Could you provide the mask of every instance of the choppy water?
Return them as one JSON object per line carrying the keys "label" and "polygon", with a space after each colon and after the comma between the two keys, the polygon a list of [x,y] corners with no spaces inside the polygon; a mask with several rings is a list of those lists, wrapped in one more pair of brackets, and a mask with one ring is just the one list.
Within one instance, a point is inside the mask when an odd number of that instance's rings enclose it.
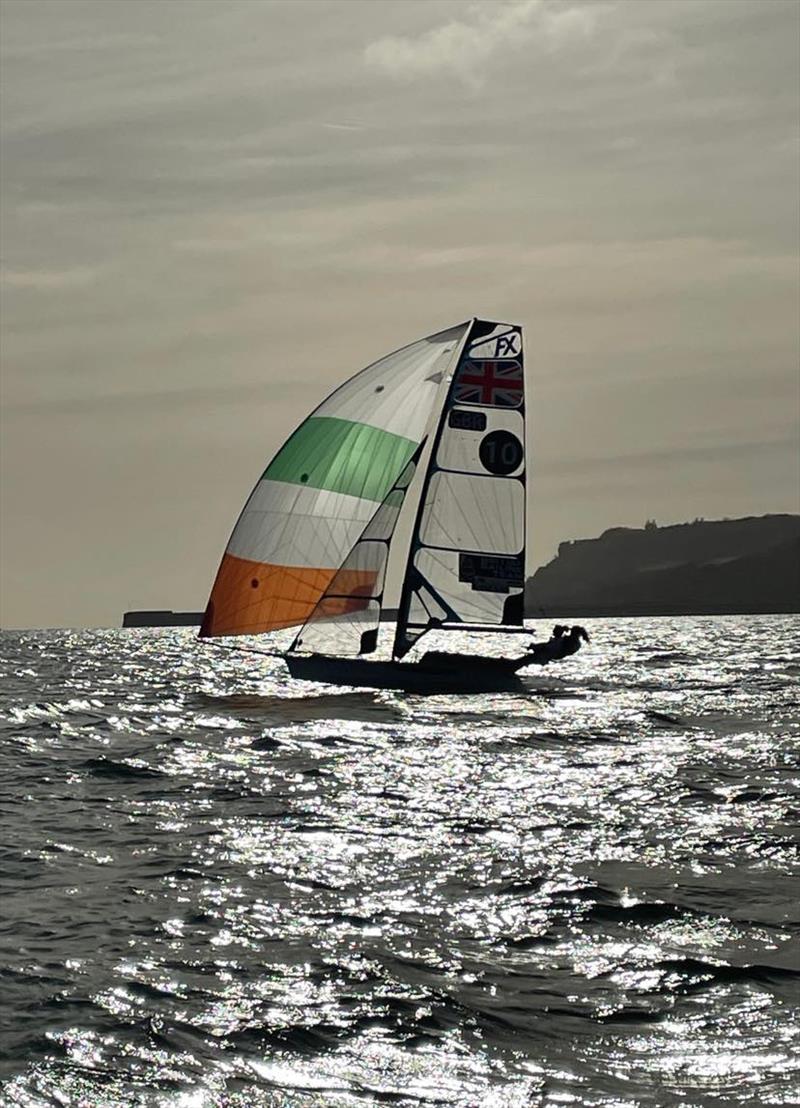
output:
{"label": "choppy water", "polygon": [[0,1101],[15,1105],[324,1106],[403,1105],[782,1105],[800,1102],[800,620],[793,617],[594,621],[592,646],[563,666],[536,674],[526,695],[425,698],[293,684],[277,661],[198,646],[190,630],[3,633],[2,637],[0,940]]}

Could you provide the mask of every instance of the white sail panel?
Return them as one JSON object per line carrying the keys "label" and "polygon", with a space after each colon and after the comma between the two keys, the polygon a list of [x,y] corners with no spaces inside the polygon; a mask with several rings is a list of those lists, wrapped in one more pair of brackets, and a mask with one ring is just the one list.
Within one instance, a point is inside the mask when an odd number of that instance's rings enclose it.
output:
{"label": "white sail panel", "polygon": [[524,544],[524,487],[519,480],[476,476],[439,470],[432,475],[420,530],[420,541],[425,546],[455,550],[507,555],[518,553]]}
{"label": "white sail panel", "polygon": [[313,618],[293,645],[293,649],[307,650],[313,653],[341,657],[352,656],[372,652],[377,644],[377,630],[379,626],[381,606],[379,600],[363,599],[360,607],[345,606],[340,598],[325,596],[317,604]]}
{"label": "white sail panel", "polygon": [[375,511],[374,501],[342,493],[316,489],[270,480],[261,480],[253,492],[245,512],[229,542],[228,552],[240,558],[250,558],[260,562],[304,567],[335,564],[341,557],[341,551],[351,547]]}

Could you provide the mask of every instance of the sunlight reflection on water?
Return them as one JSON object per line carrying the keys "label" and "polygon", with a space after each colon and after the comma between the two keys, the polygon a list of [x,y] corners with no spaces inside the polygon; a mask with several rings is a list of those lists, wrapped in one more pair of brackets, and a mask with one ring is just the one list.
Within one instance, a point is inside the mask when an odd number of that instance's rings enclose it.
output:
{"label": "sunlight reflection on water", "polygon": [[[0,1033],[7,1104],[269,1106],[443,1103],[456,1106],[556,1104],[790,1104],[800,1099],[800,935],[798,879],[800,621],[793,617],[596,621],[591,646],[564,666],[531,676],[526,693],[428,698],[291,683],[278,661],[202,648],[186,630],[4,633],[0,665],[8,699],[0,717],[6,844]],[[474,649],[476,640],[452,636],[448,648]],[[482,649],[514,649],[494,637]]]}

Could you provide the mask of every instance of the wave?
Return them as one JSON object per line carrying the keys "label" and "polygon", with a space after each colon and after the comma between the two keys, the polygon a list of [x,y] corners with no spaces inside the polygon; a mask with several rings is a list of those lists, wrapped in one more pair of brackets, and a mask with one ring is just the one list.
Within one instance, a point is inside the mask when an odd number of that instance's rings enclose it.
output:
{"label": "wave", "polygon": [[407,717],[403,708],[382,698],[380,693],[366,692],[355,693],[325,694],[297,697],[244,695],[240,694],[223,696],[204,694],[199,698],[206,706],[224,709],[236,715],[239,719],[267,721],[275,725],[289,725],[306,722],[335,720],[361,722],[397,722]]}
{"label": "wave", "polygon": [[162,772],[143,763],[136,763],[129,761],[119,761],[103,756],[96,758],[89,758],[82,763],[82,768],[92,776],[99,778],[130,780],[160,779],[165,776]]}
{"label": "wave", "polygon": [[639,902],[631,905],[613,904],[595,904],[584,913],[583,918],[595,923],[607,923],[640,926],[647,926],[695,914],[691,910],[679,905],[666,902],[654,901],[652,902]]}
{"label": "wave", "polygon": [[771,985],[800,980],[800,970],[781,966],[757,963],[738,966],[690,957],[657,960],[652,966],[668,977],[677,978],[669,987],[669,991],[686,993],[720,984],[751,984]]}

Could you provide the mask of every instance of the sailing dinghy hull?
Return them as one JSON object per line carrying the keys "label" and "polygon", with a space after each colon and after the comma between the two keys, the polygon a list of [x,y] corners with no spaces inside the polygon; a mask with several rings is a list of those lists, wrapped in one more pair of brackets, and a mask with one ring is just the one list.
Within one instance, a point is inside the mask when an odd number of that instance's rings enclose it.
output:
{"label": "sailing dinghy hull", "polygon": [[346,659],[317,655],[290,655],[283,656],[291,675],[295,679],[338,685],[385,689],[395,689],[424,695],[476,693],[523,690],[523,683],[512,667],[516,663],[510,659],[471,657],[443,654],[426,654],[419,662],[411,663],[392,661],[370,661],[362,659]]}

